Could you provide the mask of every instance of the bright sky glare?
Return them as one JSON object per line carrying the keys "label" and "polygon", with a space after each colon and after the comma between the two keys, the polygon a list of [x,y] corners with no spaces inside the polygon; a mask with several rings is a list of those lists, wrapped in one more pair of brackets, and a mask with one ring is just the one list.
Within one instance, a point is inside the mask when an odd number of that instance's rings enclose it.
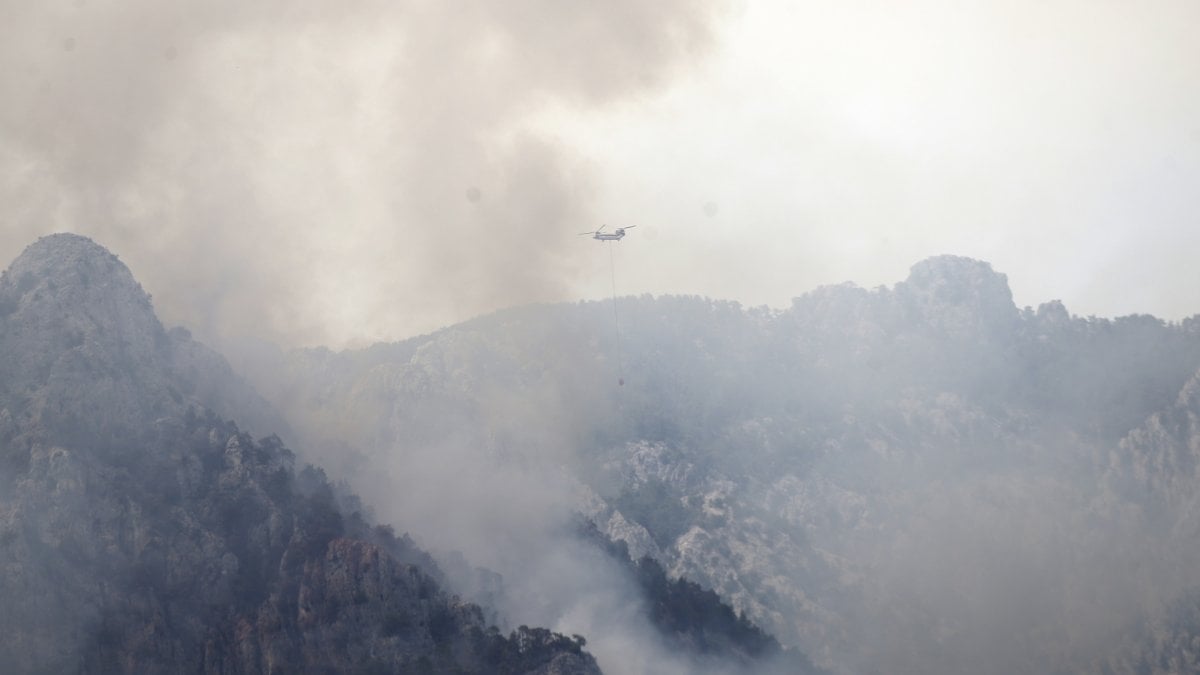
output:
{"label": "bright sky glare", "polygon": [[868,287],[902,280],[913,261],[948,252],[984,259],[1008,276],[1020,306],[1060,298],[1076,314],[1108,316],[1143,312],[1174,319],[1200,312],[1200,59],[1200,5],[1191,2],[901,3],[827,3],[823,9],[786,1],[750,3],[721,29],[719,54],[662,96],[587,116],[560,111],[547,122],[604,167],[603,208],[612,220],[646,226],[623,244],[621,266],[626,292],[687,292],[778,306],[813,286],[850,280]]}

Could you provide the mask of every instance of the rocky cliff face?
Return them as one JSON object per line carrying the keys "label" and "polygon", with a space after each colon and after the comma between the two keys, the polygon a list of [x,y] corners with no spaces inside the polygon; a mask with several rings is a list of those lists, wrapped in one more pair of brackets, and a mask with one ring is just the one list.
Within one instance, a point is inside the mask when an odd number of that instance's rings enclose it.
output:
{"label": "rocky cliff face", "polygon": [[224,417],[244,417],[254,426],[279,417],[215,355],[192,342],[185,333],[163,331],[144,292],[117,258],[82,236],[58,235],[35,242],[0,278],[0,508],[0,670],[7,672],[268,673],[301,672],[450,672],[575,673],[599,672],[580,641],[525,626],[505,636],[485,623],[480,609],[442,591],[436,565],[409,542],[343,508],[321,471],[296,470],[292,453],[274,436],[256,440]]}
{"label": "rocky cliff face", "polygon": [[913,266],[907,279],[896,286],[895,292],[913,313],[909,325],[921,325],[947,336],[978,339],[985,336],[1005,340],[1017,328],[1019,316],[1005,275],[995,272],[988,263],[958,256],[943,255],[927,259]]}

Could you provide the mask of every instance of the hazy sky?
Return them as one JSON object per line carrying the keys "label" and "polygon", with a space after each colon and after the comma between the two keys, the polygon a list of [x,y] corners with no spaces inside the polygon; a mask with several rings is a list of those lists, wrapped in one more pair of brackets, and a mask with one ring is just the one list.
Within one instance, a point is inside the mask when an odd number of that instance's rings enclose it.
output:
{"label": "hazy sky", "polygon": [[66,229],[92,236],[128,261],[168,322],[185,323],[208,339],[249,333],[291,344],[353,344],[404,337],[516,303],[605,297],[610,290],[608,246],[575,234],[607,223],[639,226],[614,249],[620,293],[693,293],[777,306],[817,285],[852,280],[864,286],[895,283],[922,257],[949,252],[985,259],[1008,275],[1019,305],[1060,298],[1077,314],[1151,313],[1173,319],[1200,312],[1200,44],[1200,3],[1055,0],[978,3],[867,0],[851,3],[692,1],[562,3],[557,0],[317,1],[0,0],[0,257],[8,261],[39,234]]}

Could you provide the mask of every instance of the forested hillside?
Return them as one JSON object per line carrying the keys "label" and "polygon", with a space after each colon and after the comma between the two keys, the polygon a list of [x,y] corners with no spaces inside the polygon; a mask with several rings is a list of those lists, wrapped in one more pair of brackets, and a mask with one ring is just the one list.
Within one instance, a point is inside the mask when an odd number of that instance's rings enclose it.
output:
{"label": "forested hillside", "polygon": [[436,549],[455,550],[504,575],[510,611],[551,623],[586,610],[530,590],[542,568],[520,553],[536,536],[506,537],[500,523],[520,522],[531,532],[554,533],[556,523],[581,512],[638,558],[650,555],[670,573],[707,587],[783,642],[840,672],[1088,672],[1115,644],[1200,581],[1191,571],[1194,538],[1178,540],[1195,494],[1192,381],[1200,365],[1200,321],[1169,323],[1144,315],[1109,319],[1073,316],[1056,300],[1031,308],[1015,307],[1005,277],[983,262],[947,256],[917,263],[908,278],[889,288],[824,287],[801,296],[782,312],[695,297],[618,298],[619,344],[609,302],[525,307],[487,316],[422,337],[355,351],[312,350],[281,353],[248,365],[252,380],[288,417],[306,447],[364,492],[386,518],[394,518]]}
{"label": "forested hillside", "polygon": [[0,671],[8,673],[215,673],[344,672],[599,673],[581,641],[525,625],[503,634],[485,621],[482,609],[444,591],[442,571],[411,540],[368,522],[349,497],[343,501],[319,468],[296,468],[293,453],[274,435],[256,439],[220,415],[239,415],[257,425],[281,420],[218,356],[191,342],[185,332],[165,332],[142,289],[116,257],[82,236],[56,235],[36,241],[0,278],[0,491]]}

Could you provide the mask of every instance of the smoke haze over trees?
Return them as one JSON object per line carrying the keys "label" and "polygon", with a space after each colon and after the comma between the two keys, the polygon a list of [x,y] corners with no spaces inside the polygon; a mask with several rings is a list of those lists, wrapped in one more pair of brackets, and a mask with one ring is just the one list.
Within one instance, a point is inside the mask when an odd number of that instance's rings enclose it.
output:
{"label": "smoke haze over trees", "polygon": [[[0,263],[0,290],[0,671],[373,670],[690,675],[738,673],[1174,673],[1197,671],[1200,618],[1200,296],[1200,73],[1195,0],[808,3],[789,0],[566,3],[556,0],[181,0],[0,0]],[[619,246],[577,236],[601,226],[638,226]]]}
{"label": "smoke haze over trees", "polygon": [[[345,352],[267,348],[234,369],[180,329],[164,330],[139,285],[117,259],[83,237],[60,235],[36,242],[0,279],[0,439],[3,443],[4,551],[17,575],[1,578],[16,599],[4,658],[17,669],[51,664],[48,653],[73,654],[96,667],[155,669],[203,654],[204,663],[356,663],[357,644],[334,636],[348,629],[390,664],[450,658],[467,670],[505,662],[521,673],[555,662],[590,668],[585,648],[608,673],[793,672],[811,662],[830,672],[1174,672],[1189,667],[1195,629],[1197,531],[1200,337],[1197,319],[1170,324],[1148,316],[1080,319],[1055,300],[1023,310],[1013,304],[1006,277],[982,262],[950,255],[924,260],[892,288],[823,287],[800,297],[784,312],[695,297],[620,298],[626,385],[618,387],[609,303],[534,305],[485,316],[420,338]],[[340,496],[322,471],[292,469],[292,454],[276,436],[256,441],[220,416],[286,434],[288,444],[366,497]],[[128,632],[156,624],[158,613],[190,617],[187,629],[155,628],[172,646]],[[209,574],[220,591],[205,605],[190,584]],[[393,571],[361,579],[342,587],[345,566]],[[258,626],[251,643],[224,632],[240,620]],[[20,589],[44,587],[50,602],[35,602]],[[398,538],[371,522],[391,523],[414,536]],[[415,615],[407,603],[437,597]]]}
{"label": "smoke haze over trees", "polygon": [[447,594],[439,582],[443,575],[428,555],[385,527],[371,527],[358,510],[345,509],[323,472],[310,466],[296,471],[293,454],[273,435],[257,441],[208,407],[242,406],[248,419],[273,421],[268,408],[219,358],[177,332],[164,331],[139,285],[115,257],[82,236],[56,235],[33,244],[0,278],[0,514],[0,594],[6,607],[0,620],[0,668],[6,672],[159,673],[182,672],[357,672],[596,673],[595,663],[574,639],[522,626],[506,637],[484,621],[482,610]]}
{"label": "smoke haze over trees", "polygon": [[[279,352],[246,371],[298,426],[297,432],[334,472],[359,487],[379,510],[437,550],[457,550],[506,579],[501,611],[551,625],[586,615],[584,608],[548,593],[537,581],[563,572],[528,552],[548,548],[569,551],[560,524],[578,511],[639,557],[711,589],[761,627],[835,672],[1092,672],[1176,648],[1190,624],[1170,623],[1196,584],[1190,505],[1197,496],[1192,393],[1200,359],[1200,324],[1135,316],[1107,319],[1075,317],[1057,300],[1022,309],[1013,304],[1006,277],[982,262],[945,255],[916,264],[907,279],[889,288],[823,287],[800,297],[784,312],[695,297],[620,298],[625,387],[617,387],[611,308],[605,303],[535,306],[501,312],[408,341],[338,353],[322,350]],[[583,629],[604,665],[607,619]],[[521,522],[515,541],[502,523]]]}

